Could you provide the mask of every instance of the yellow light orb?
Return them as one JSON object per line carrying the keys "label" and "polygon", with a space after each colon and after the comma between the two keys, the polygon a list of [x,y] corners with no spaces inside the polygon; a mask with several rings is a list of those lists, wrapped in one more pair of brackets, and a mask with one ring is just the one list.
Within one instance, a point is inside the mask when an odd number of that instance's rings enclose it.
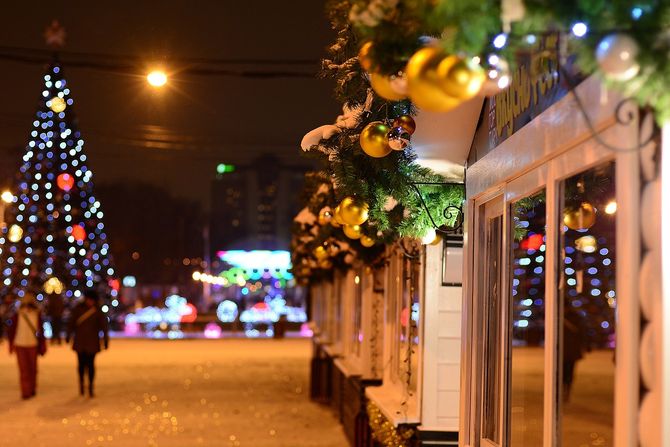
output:
{"label": "yellow light orb", "polygon": [[604,210],[606,214],[610,214],[611,215],[616,213],[617,209],[617,202],[613,200],[606,204],[606,205]]}
{"label": "yellow light orb", "polygon": [[392,101],[398,101],[403,99],[407,96],[399,93],[393,88],[393,78],[389,76],[384,75],[377,73],[370,73],[369,75],[370,83],[375,92],[380,96],[385,99]]}
{"label": "yellow light orb", "polygon": [[596,238],[592,235],[586,235],[575,240],[575,247],[579,250],[585,253],[594,253],[597,249],[597,242]]}
{"label": "yellow light orb", "polygon": [[63,112],[66,108],[66,103],[64,99],[60,97],[56,96],[56,97],[51,98],[48,105],[53,112],[58,113]]}
{"label": "yellow light orb", "polygon": [[360,243],[365,247],[371,247],[375,245],[375,240],[370,237],[366,236],[367,235],[362,235],[360,239]]}
{"label": "yellow light orb", "polygon": [[14,196],[10,191],[6,190],[2,192],[1,196],[0,196],[3,201],[7,203],[12,203],[14,199]]}
{"label": "yellow light orb", "polygon": [[318,221],[319,225],[324,226],[331,222],[333,218],[333,214],[331,208],[329,207],[325,207],[320,210],[318,217]]}
{"label": "yellow light orb", "polygon": [[375,158],[381,158],[387,156],[392,150],[388,143],[388,134],[390,130],[389,126],[380,121],[375,121],[368,124],[363,130],[360,135],[360,144],[363,151],[368,155]]}
{"label": "yellow light orb", "polygon": [[366,203],[359,204],[351,197],[347,197],[339,204],[341,219],[348,225],[360,225],[367,221],[369,208]]}
{"label": "yellow light orb", "polygon": [[345,235],[349,238],[354,240],[359,239],[360,239],[362,235],[362,231],[360,226],[358,225],[344,225],[343,230]]}
{"label": "yellow light orb", "polygon": [[167,74],[163,71],[159,70],[155,70],[150,72],[147,76],[147,80],[150,85],[154,87],[163,87],[167,82],[168,78]]}
{"label": "yellow light orb", "polygon": [[319,246],[314,249],[313,253],[315,257],[318,261],[322,261],[328,259],[329,256],[327,251],[324,246]]}
{"label": "yellow light orb", "polygon": [[443,51],[438,48],[430,47],[425,47],[416,52],[410,59],[406,69],[409,95],[412,100],[418,107],[429,111],[438,112],[446,112],[458,106],[462,102],[458,99],[447,95],[443,89],[441,79],[438,73],[437,69],[440,64],[447,56]]}
{"label": "yellow light orb", "polygon": [[59,279],[55,277],[51,277],[45,282],[43,286],[45,293],[50,294],[54,293],[55,294],[59,294],[63,292],[64,288],[63,284]]}
{"label": "yellow light orb", "polygon": [[9,228],[8,233],[8,237],[9,241],[15,243],[20,241],[22,237],[23,233],[23,232],[22,228],[15,224]]}
{"label": "yellow light orb", "polygon": [[576,231],[588,229],[595,224],[596,218],[596,211],[592,204],[588,202],[582,202],[579,208],[572,210],[566,210],[564,213],[564,224],[569,228]]}
{"label": "yellow light orb", "polygon": [[197,271],[194,271],[192,275],[192,279],[196,281],[200,281],[201,277],[202,277],[202,273]]}
{"label": "yellow light orb", "polygon": [[456,56],[448,56],[439,63],[437,70],[438,75],[441,79],[441,86],[445,93],[450,96],[458,99],[465,100],[472,98],[479,94],[486,79],[486,75],[481,66],[472,62]]}

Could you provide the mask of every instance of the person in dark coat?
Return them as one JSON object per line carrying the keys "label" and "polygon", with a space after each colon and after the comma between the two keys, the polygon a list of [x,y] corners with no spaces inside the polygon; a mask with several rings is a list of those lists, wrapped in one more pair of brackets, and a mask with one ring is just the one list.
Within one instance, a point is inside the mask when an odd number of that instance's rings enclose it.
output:
{"label": "person in dark coat", "polygon": [[61,332],[62,334],[62,317],[65,305],[62,295],[58,293],[52,293],[48,295],[47,308],[47,313],[50,319],[52,330],[52,334],[51,343],[60,345],[62,342]]}
{"label": "person in dark coat", "polygon": [[88,372],[88,392],[90,397],[94,397],[95,357],[100,350],[101,338],[105,349],[108,349],[109,342],[107,317],[99,308],[97,291],[89,290],[84,293],[84,299],[74,307],[71,313],[66,339],[68,343],[73,337],[73,350],[77,352],[78,360],[79,392],[84,396],[84,374]]}
{"label": "person in dark coat", "polygon": [[43,331],[43,320],[35,299],[35,295],[29,292],[25,292],[18,310],[11,318],[8,330],[9,348],[10,354],[16,352],[19,370],[22,399],[28,399],[36,395],[37,373],[37,356],[46,354],[46,343]]}
{"label": "person in dark coat", "polygon": [[587,346],[586,327],[584,319],[577,310],[570,305],[566,305],[564,312],[563,327],[563,372],[562,376],[563,390],[563,401],[567,403],[569,399],[575,372],[575,364],[582,358]]}

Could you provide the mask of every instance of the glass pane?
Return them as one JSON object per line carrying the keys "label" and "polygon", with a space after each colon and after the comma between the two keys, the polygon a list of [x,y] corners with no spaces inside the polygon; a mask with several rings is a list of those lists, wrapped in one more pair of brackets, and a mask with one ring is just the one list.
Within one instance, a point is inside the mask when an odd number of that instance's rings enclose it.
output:
{"label": "glass pane", "polygon": [[334,318],[333,333],[333,343],[340,343],[341,339],[342,308],[341,302],[342,298],[341,294],[342,292],[342,282],[341,278],[337,278],[334,282],[333,291]]}
{"label": "glass pane", "polygon": [[443,243],[442,264],[442,286],[461,286],[463,278],[463,243],[462,238],[455,239],[445,238]]}
{"label": "glass pane", "polygon": [[616,304],[615,275],[616,255],[615,226],[616,205],[615,196],[614,163],[609,162],[563,181],[560,247],[562,255],[559,288],[559,305],[563,323],[559,328],[561,336],[559,346],[561,367],[559,384],[561,400],[558,404],[560,408],[562,445],[578,446],[585,445],[613,446],[614,364]]}
{"label": "glass pane", "polygon": [[482,282],[484,286],[479,301],[482,305],[484,318],[483,335],[483,357],[482,361],[483,375],[482,428],[482,437],[500,443],[500,429],[499,424],[501,389],[501,352],[500,327],[502,280],[501,274],[502,256],[502,215],[487,220],[485,237],[486,245],[484,256],[480,259],[486,260],[483,271]]}
{"label": "glass pane", "polygon": [[410,289],[411,275],[411,263],[409,258],[403,257],[402,261],[401,294],[399,322],[398,330],[399,350],[399,357],[401,360],[398,376],[400,377],[402,383],[406,383],[410,373],[410,365],[409,363],[412,359],[410,340],[411,326],[411,293]]}
{"label": "glass pane", "polygon": [[354,325],[352,345],[352,353],[356,356],[360,356],[361,347],[363,335],[362,328],[362,296],[363,284],[362,271],[358,271],[354,278],[354,304],[353,302],[354,310]]}
{"label": "glass pane", "polygon": [[410,305],[410,314],[409,337],[411,344],[411,358],[408,363],[409,385],[409,391],[413,393],[417,392],[418,378],[419,351],[418,347],[419,341],[420,305],[420,274],[421,264],[418,258],[410,261],[411,274],[409,279]]}
{"label": "glass pane", "polygon": [[543,437],[544,330],[545,304],[545,266],[546,194],[543,190],[534,195],[515,202],[512,207],[513,234],[511,272],[511,307],[510,322],[511,326],[509,420],[511,446],[541,446]]}
{"label": "glass pane", "polygon": [[391,260],[389,264],[389,272],[388,315],[388,319],[392,328],[391,347],[391,380],[396,383],[399,379],[400,363],[400,357],[399,338],[397,335],[399,332],[400,317],[401,271],[401,265],[402,255],[396,254]]}

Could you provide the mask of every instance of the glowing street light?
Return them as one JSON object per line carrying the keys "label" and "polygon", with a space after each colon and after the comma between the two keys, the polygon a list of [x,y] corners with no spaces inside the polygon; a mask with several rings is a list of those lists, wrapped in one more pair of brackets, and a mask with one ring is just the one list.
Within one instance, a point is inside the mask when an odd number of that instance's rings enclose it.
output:
{"label": "glowing street light", "polygon": [[0,196],[0,197],[4,202],[8,203],[12,203],[14,199],[14,197],[12,193],[10,191],[6,190],[5,191],[4,190]]}
{"label": "glowing street light", "polygon": [[147,76],[147,81],[151,86],[159,88],[164,86],[167,82],[168,78],[167,74],[163,71],[159,70],[155,70],[150,72]]}

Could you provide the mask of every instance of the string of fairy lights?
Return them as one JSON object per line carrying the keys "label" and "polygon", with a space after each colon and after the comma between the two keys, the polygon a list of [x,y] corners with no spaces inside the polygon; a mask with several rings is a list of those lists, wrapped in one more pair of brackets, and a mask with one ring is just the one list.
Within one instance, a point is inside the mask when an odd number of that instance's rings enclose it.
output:
{"label": "string of fairy lights", "polygon": [[[28,290],[35,292],[39,300],[43,299],[43,293],[62,293],[68,298],[79,297],[84,288],[92,288],[108,281],[115,273],[110,258],[101,205],[93,193],[92,179],[93,173],[87,165],[87,158],[83,151],[84,140],[74,124],[73,116],[68,110],[74,102],[59,64],[50,65],[43,79],[40,106],[36,113],[17,183],[17,190],[4,199],[10,203],[12,210],[7,226],[0,237],[0,256],[4,264],[2,288],[20,297]],[[111,295],[116,296],[116,290],[111,290]]]}

